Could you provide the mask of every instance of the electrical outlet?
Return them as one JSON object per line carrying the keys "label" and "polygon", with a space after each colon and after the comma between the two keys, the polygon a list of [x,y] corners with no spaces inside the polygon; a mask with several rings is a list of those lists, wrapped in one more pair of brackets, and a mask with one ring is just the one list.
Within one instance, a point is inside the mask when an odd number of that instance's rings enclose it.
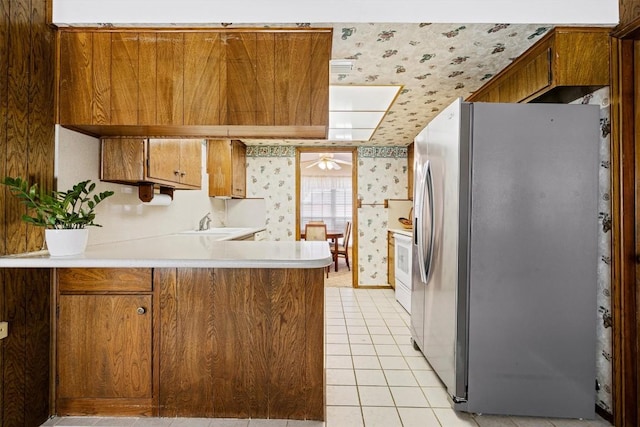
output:
{"label": "electrical outlet", "polygon": [[8,335],[8,322],[0,322],[0,339],[3,339],[7,337]]}

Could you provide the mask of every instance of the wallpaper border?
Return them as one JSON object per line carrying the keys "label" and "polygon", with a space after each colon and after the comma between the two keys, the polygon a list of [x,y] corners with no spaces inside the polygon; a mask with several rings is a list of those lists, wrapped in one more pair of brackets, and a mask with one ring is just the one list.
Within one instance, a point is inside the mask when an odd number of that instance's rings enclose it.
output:
{"label": "wallpaper border", "polygon": [[[357,150],[359,158],[407,158],[408,147],[392,146],[360,146]],[[269,146],[253,145],[247,146],[246,157],[295,157],[296,150],[296,146],[268,145]]]}
{"label": "wallpaper border", "polygon": [[260,146],[257,145],[253,146],[246,146],[246,157],[295,157],[295,146],[272,145],[264,146]]}
{"label": "wallpaper border", "polygon": [[358,148],[358,158],[407,158],[407,147],[391,146],[362,146]]}

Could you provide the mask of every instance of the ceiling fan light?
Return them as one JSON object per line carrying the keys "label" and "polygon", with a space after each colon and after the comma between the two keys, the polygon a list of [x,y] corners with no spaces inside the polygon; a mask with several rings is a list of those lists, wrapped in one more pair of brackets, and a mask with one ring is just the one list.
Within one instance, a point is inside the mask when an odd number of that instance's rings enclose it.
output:
{"label": "ceiling fan light", "polygon": [[319,168],[324,170],[324,168],[325,170],[327,166],[325,162],[326,161],[320,161],[318,164],[318,166]]}
{"label": "ceiling fan light", "polygon": [[330,169],[334,169],[334,165],[333,162],[327,161],[326,163],[327,169],[332,170]]}

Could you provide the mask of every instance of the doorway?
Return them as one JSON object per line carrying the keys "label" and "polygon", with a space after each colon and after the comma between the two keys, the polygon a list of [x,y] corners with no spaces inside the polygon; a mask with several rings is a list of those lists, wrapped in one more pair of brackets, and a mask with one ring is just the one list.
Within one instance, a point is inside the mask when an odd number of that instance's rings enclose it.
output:
{"label": "doorway", "polygon": [[[357,287],[358,280],[357,257],[357,205],[357,147],[297,147],[296,152],[296,240],[300,240],[300,235],[308,221],[321,221],[325,223],[329,232],[343,232],[347,221],[351,224],[350,238],[347,242],[347,255],[337,257],[337,262],[332,263],[326,283],[330,286]],[[346,266],[347,256],[350,271]],[[338,240],[343,243],[344,237]]]}

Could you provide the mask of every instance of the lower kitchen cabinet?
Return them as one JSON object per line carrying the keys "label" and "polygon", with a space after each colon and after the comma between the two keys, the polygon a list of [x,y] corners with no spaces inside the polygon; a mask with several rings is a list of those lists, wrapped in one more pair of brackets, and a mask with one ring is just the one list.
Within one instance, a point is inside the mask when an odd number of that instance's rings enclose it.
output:
{"label": "lower kitchen cabinet", "polygon": [[146,416],[157,415],[157,386],[154,386],[153,370],[153,298],[150,269],[58,269],[57,274],[56,340],[56,414],[61,415],[115,415]]}
{"label": "lower kitchen cabinet", "polygon": [[324,268],[299,269],[171,268],[138,269],[132,268],[56,269],[56,356],[55,413],[59,415],[82,415],[263,418],[324,420],[324,361],[323,338]]}

